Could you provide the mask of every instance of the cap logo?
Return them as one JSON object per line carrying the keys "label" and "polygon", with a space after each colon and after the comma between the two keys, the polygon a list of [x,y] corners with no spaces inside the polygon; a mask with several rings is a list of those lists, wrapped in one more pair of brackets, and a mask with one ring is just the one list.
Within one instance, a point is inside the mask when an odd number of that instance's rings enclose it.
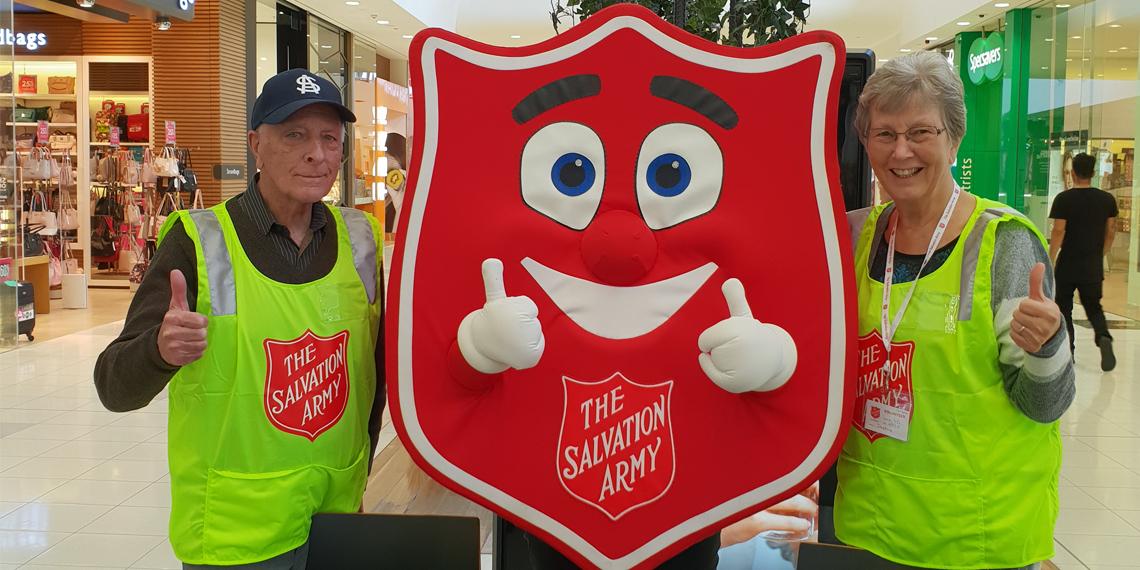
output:
{"label": "cap logo", "polygon": [[318,83],[311,76],[301,75],[296,81],[298,86],[297,90],[302,95],[310,93],[315,94],[319,94],[321,89]]}

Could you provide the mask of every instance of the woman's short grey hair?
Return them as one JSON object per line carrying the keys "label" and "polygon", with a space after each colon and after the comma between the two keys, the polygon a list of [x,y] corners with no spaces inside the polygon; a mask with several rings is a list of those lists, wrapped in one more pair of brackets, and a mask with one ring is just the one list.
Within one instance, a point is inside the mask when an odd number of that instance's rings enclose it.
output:
{"label": "woman's short grey hair", "polygon": [[913,103],[932,104],[940,110],[947,133],[951,141],[958,144],[964,136],[966,128],[966,115],[963,84],[956,71],[943,56],[935,52],[923,51],[894,58],[886,63],[871,76],[859,99],[855,117],[855,125],[860,137],[867,137],[872,111],[896,112]]}

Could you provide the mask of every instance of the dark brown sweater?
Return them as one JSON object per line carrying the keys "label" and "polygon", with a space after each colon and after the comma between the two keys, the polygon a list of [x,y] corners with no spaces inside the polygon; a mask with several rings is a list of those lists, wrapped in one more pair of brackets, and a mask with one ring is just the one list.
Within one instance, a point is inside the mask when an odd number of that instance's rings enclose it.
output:
{"label": "dark brown sweater", "polygon": [[[187,276],[187,295],[190,308],[197,305],[196,251],[183,226],[179,224],[172,227],[153,256],[150,266],[131,303],[122,332],[100,355],[96,364],[94,381],[101,401],[110,411],[128,411],[145,407],[160,393],[179,369],[164,362],[157,349],[157,334],[170,302],[169,273],[177,268]],[[289,238],[268,230],[263,215],[269,212],[253,184],[249,190],[226,203],[226,207],[245,252],[255,267],[270,279],[286,284],[302,284],[320,279],[331,271],[337,259],[337,229],[335,223],[314,224],[314,238],[308,246],[317,250],[298,253],[310,263],[302,263],[283,255],[275,240]],[[376,377],[376,394],[369,421],[369,432],[373,456],[376,448],[385,398],[383,326],[381,324],[375,355]],[[378,293],[383,300],[383,285],[381,281]],[[331,215],[319,215],[315,217],[331,220]],[[318,202],[313,209],[326,207]],[[382,248],[377,243],[377,256]]]}

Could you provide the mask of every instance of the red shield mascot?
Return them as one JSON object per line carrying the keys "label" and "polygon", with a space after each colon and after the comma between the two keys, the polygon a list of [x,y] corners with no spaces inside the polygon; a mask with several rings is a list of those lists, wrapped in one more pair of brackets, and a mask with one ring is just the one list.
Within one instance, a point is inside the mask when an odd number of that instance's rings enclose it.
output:
{"label": "red shield mascot", "polygon": [[845,48],[832,33],[809,33],[769,47],[743,49],[720,46],[689,35],[643,9],[627,5],[606,9],[547,42],[523,48],[494,48],[439,30],[424,31],[411,43],[414,157],[392,266],[388,328],[389,397],[398,432],[411,455],[431,476],[539,536],[583,566],[615,568],[650,567],[727,524],[793,494],[816,480],[839,452],[852,404],[846,379],[853,372],[854,306],[846,224],[838,189],[833,132]]}

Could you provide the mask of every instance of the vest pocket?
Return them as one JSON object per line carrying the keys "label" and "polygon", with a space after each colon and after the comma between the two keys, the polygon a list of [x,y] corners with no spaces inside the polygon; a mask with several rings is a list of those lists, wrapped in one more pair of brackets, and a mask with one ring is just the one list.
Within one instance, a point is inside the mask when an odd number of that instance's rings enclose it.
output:
{"label": "vest pocket", "polygon": [[264,560],[300,546],[308,537],[311,517],[322,500],[327,489],[326,479],[317,468],[305,467],[299,469],[269,473],[240,473],[209,469],[207,477],[203,532],[203,554],[210,564],[230,564],[249,563]]}
{"label": "vest pocket", "polygon": [[938,568],[984,567],[985,559],[984,521],[981,497],[981,481],[973,479],[931,479],[906,476],[842,456],[839,467],[839,489],[836,510],[836,525],[839,538],[849,544],[869,550],[885,558],[905,564]]}

